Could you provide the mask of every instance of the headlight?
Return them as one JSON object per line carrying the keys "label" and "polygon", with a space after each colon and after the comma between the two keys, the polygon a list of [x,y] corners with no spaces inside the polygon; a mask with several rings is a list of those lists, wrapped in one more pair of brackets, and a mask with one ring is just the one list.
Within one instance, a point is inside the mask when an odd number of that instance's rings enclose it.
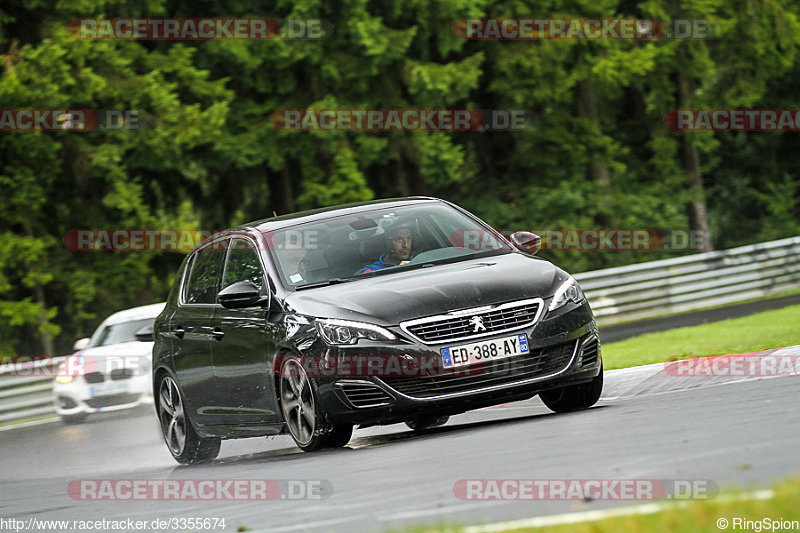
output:
{"label": "headlight", "polygon": [[69,365],[65,362],[61,362],[57,370],[57,374],[55,378],[55,382],[62,384],[67,384],[74,381],[74,376],[68,372],[67,368]]}
{"label": "headlight", "polygon": [[571,276],[556,290],[548,310],[552,311],[565,305],[570,301],[577,304],[585,300],[584,294],[575,279]]}
{"label": "headlight", "polygon": [[320,334],[328,344],[337,345],[355,344],[361,338],[377,341],[395,340],[396,336],[389,331],[379,326],[372,324],[335,319],[317,319],[316,326]]}

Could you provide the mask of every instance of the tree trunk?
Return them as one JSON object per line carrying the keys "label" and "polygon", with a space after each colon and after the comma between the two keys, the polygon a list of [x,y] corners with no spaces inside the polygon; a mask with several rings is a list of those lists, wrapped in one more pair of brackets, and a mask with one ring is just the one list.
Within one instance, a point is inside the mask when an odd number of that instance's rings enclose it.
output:
{"label": "tree trunk", "polygon": [[[703,178],[700,170],[699,153],[692,140],[691,133],[687,132],[682,132],[681,144],[683,165],[688,175],[687,185],[690,192],[690,199],[687,207],[689,219],[690,229],[698,235],[696,241],[703,252],[713,250],[705,198]],[[677,74],[679,97],[679,104],[681,109],[692,109],[690,82],[685,70],[680,67]]]}
{"label": "tree trunk", "polygon": [[[594,84],[588,78],[580,81],[577,85],[577,105],[580,116],[589,120],[596,128],[598,133],[601,131]],[[604,199],[610,199],[610,174],[606,163],[599,157],[592,155],[592,159],[589,164],[588,173],[590,179],[599,184],[602,191]],[[602,227],[612,227],[616,225],[616,219],[612,214],[600,212],[595,218],[596,223]],[[604,204],[603,208],[608,208]]]}
{"label": "tree trunk", "polygon": [[[44,291],[41,283],[37,280],[34,284],[34,297],[39,308],[38,321],[39,325],[38,332],[41,344],[43,354],[48,357],[54,356],[54,350],[51,336],[47,331],[46,327],[49,323],[47,316],[47,306]],[[34,238],[32,228],[29,222],[25,219],[24,224],[25,232],[28,238]]]}
{"label": "tree trunk", "polygon": [[411,196],[411,189],[410,187],[406,169],[406,164],[400,143],[397,139],[393,144],[392,148],[396,157],[396,163],[394,166],[395,186],[398,196],[402,197]]}
{"label": "tree trunk", "polygon": [[295,211],[295,207],[290,175],[289,164],[288,160],[283,170],[277,173],[268,169],[267,172],[268,185],[270,193],[270,206],[272,211],[279,215],[291,213]]}

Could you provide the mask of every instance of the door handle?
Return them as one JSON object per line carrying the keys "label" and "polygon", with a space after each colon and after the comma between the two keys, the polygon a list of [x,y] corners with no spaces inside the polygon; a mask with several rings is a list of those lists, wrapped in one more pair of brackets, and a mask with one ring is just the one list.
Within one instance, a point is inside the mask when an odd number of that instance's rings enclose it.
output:
{"label": "door handle", "polygon": [[212,332],[212,336],[218,341],[222,340],[224,336],[224,332],[219,328],[214,328]]}
{"label": "door handle", "polygon": [[183,338],[185,334],[185,331],[183,327],[179,325],[177,325],[173,331],[174,334],[179,338]]}

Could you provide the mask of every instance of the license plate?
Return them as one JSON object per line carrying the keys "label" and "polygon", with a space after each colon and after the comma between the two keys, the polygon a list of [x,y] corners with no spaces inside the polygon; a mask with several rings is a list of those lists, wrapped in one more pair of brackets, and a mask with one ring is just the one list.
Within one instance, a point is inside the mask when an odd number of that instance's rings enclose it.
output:
{"label": "license plate", "polygon": [[124,382],[108,381],[108,382],[97,384],[89,388],[90,397],[109,395],[128,391],[128,383]]}
{"label": "license plate", "polygon": [[513,336],[441,349],[443,368],[451,368],[469,365],[476,363],[496,360],[529,353],[528,342],[525,334],[519,334]]}

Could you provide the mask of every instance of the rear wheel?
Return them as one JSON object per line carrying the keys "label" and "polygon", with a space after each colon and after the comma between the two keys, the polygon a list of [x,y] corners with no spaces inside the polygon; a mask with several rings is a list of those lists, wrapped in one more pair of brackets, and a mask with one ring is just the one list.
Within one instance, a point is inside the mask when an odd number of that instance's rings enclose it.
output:
{"label": "rear wheel", "polygon": [[317,400],[315,389],[299,358],[293,355],[288,355],[282,361],[279,384],[280,403],[288,431],[299,448],[305,451],[313,451],[325,448],[337,448],[346,445],[350,440],[352,433],[352,425],[343,424],[331,425],[326,423],[323,409]]}
{"label": "rear wheel", "polygon": [[405,422],[409,428],[415,431],[421,431],[427,429],[444,425],[449,420],[449,416],[423,416]]}
{"label": "rear wheel", "polygon": [[585,409],[594,405],[599,399],[601,395],[603,387],[603,370],[601,365],[600,373],[591,381],[587,383],[576,385],[545,391],[539,394],[540,397],[547,407],[556,413],[575,411]]}
{"label": "rear wheel", "polygon": [[210,461],[216,458],[220,450],[221,442],[219,438],[203,438],[198,435],[189,421],[184,405],[183,399],[175,381],[169,376],[164,376],[160,382],[158,402],[159,406],[159,417],[162,435],[172,455],[176,461],[182,464],[196,464]]}

